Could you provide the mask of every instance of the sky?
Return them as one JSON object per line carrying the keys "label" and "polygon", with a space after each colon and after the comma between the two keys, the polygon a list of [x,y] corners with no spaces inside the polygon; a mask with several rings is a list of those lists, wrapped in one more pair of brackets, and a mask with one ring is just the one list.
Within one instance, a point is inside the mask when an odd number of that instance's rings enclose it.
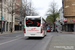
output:
{"label": "sky", "polygon": [[[50,3],[54,0],[31,0],[32,1],[32,5],[39,14],[39,16],[42,16],[45,20],[47,16],[46,15],[47,11],[48,11]],[[59,10],[62,6],[62,0],[55,0],[54,1],[57,5],[57,6]]]}

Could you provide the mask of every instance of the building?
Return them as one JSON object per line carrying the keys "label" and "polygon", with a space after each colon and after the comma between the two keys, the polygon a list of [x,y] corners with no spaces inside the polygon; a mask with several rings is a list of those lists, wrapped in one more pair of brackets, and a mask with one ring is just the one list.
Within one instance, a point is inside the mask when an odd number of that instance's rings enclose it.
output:
{"label": "building", "polygon": [[62,6],[59,10],[59,20],[62,27],[62,31],[65,31],[65,27],[64,22],[65,24],[65,19],[63,15],[63,8]]}
{"label": "building", "polygon": [[59,21],[60,21],[62,25],[64,25],[64,21],[63,12],[63,8],[61,7],[59,11]]}
{"label": "building", "polygon": [[[15,18],[15,13],[13,12],[12,14],[12,9],[14,12],[15,6],[14,8],[15,4],[15,0],[14,1],[12,0],[0,0],[0,31],[1,31],[2,21],[3,20],[3,28],[4,32],[9,31],[10,31],[11,25],[13,29],[14,32],[14,30]],[[2,16],[3,18],[2,20],[1,18]],[[13,10],[12,8],[13,5]],[[12,16],[13,14],[13,18]],[[12,3],[13,3],[13,4],[12,5]]]}
{"label": "building", "polygon": [[70,32],[75,32],[75,0],[62,0],[63,6],[63,15],[66,19],[67,17],[67,22],[65,24],[65,31]]}
{"label": "building", "polygon": [[22,0],[14,0],[16,1],[15,4],[15,31],[20,30],[21,30],[21,26],[22,28],[21,23],[21,18],[22,14],[21,16],[22,4]]}

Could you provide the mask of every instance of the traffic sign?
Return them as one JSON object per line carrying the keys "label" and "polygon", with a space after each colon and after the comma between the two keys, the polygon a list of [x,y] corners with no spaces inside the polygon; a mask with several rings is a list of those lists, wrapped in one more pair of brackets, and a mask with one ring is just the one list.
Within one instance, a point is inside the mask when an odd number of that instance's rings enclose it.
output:
{"label": "traffic sign", "polygon": [[3,15],[1,18],[2,19],[4,19]]}
{"label": "traffic sign", "polygon": [[56,18],[56,20],[59,20],[59,18]]}
{"label": "traffic sign", "polygon": [[64,21],[67,21],[67,18],[65,18]]}
{"label": "traffic sign", "polygon": [[25,29],[25,26],[24,27]]}

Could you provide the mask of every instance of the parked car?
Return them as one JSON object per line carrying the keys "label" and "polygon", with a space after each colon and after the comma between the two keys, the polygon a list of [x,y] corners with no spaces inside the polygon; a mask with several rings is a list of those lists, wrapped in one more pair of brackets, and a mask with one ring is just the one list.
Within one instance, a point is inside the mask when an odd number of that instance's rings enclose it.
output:
{"label": "parked car", "polygon": [[50,32],[51,30],[50,26],[47,26],[47,32]]}

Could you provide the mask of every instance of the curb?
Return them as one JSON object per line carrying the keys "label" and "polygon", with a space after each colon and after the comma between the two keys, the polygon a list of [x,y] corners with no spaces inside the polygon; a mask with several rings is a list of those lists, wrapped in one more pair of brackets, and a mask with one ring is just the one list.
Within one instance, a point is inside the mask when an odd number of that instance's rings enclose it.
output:
{"label": "curb", "polygon": [[67,32],[59,31],[59,33],[75,33],[75,32]]}
{"label": "curb", "polygon": [[51,42],[54,36],[53,34],[52,37],[51,37],[47,46],[46,50],[49,50]]}
{"label": "curb", "polygon": [[13,31],[12,33],[10,32],[4,32],[1,34],[1,31],[0,34],[1,35],[9,34],[12,34],[20,32],[24,32],[22,31]]}

